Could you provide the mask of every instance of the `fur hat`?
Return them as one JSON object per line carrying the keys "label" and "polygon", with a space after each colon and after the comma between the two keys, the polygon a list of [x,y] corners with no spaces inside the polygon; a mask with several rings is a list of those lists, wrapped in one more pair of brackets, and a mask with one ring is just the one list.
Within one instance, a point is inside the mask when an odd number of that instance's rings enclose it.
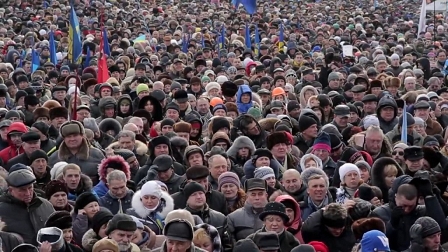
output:
{"label": "fur hat", "polygon": [[178,210],[174,210],[168,213],[165,219],[165,223],[168,223],[172,221],[172,220],[179,219],[188,221],[192,226],[195,224],[195,220],[193,216],[189,211],[182,209],[176,209]]}
{"label": "fur hat", "polygon": [[304,184],[307,185],[308,185],[309,178],[314,175],[320,175],[324,177],[327,188],[329,185],[329,181],[328,177],[324,171],[322,169],[316,168],[311,167],[304,170],[301,174],[301,178]]}
{"label": "fur hat", "polygon": [[378,230],[384,232],[385,232],[385,224],[380,218],[374,217],[368,217],[370,218],[365,218],[359,219],[353,222],[352,227],[353,232],[356,239],[357,240],[361,240],[363,235],[367,232],[371,230]]}
{"label": "fur hat", "polygon": [[383,89],[383,84],[381,80],[374,79],[374,81],[373,79],[370,83],[370,88],[377,87],[381,87],[379,88]]}
{"label": "fur hat", "polygon": [[74,121],[68,121],[64,123],[60,126],[60,134],[63,138],[68,135],[73,134],[78,134],[85,135],[85,130],[83,125],[78,121],[72,120]]}
{"label": "fur hat", "polygon": [[227,112],[236,112],[238,116],[239,114],[238,109],[236,104],[232,102],[229,102],[225,103],[225,106],[227,110]]}
{"label": "fur hat", "polygon": [[62,117],[68,120],[68,112],[67,108],[63,107],[54,107],[49,110],[49,116],[50,120],[52,120],[58,117]]}
{"label": "fur hat", "polygon": [[50,199],[52,195],[53,195],[58,192],[65,192],[68,196],[68,188],[64,181],[58,180],[52,180],[46,185],[45,190],[45,194],[48,200],[49,199]]}
{"label": "fur hat", "polygon": [[287,145],[288,145],[292,144],[287,136],[285,132],[274,132],[267,137],[267,148],[270,150],[277,144],[283,143]]}
{"label": "fur hat", "polygon": [[104,182],[106,182],[107,173],[107,169],[110,168],[115,170],[119,170],[124,172],[128,181],[130,178],[130,167],[128,163],[124,159],[124,158],[118,155],[114,155],[116,156],[111,156],[104,159],[101,162],[98,166],[98,173],[100,177],[100,179]]}
{"label": "fur hat", "polygon": [[221,85],[222,95],[229,97],[231,97],[235,96],[238,90],[238,86],[234,83],[230,81],[226,81]]}
{"label": "fur hat", "polygon": [[92,252],[100,252],[105,250],[115,252],[119,252],[119,247],[116,241],[111,239],[105,238],[103,238],[95,243],[93,247]]}
{"label": "fur hat", "polygon": [[41,106],[50,110],[53,108],[60,107],[61,107],[60,103],[54,100],[49,100],[47,101]]}
{"label": "fur hat", "polygon": [[191,131],[191,124],[186,122],[181,121],[174,124],[173,128],[174,132],[178,133],[179,132],[186,133],[190,133]]}
{"label": "fur hat", "polygon": [[54,227],[58,228],[62,230],[72,228],[72,218],[69,212],[67,211],[55,211],[50,215],[45,223],[45,227]]}
{"label": "fur hat", "polygon": [[92,79],[88,79],[85,81],[84,82],[81,87],[81,92],[82,90],[85,94],[87,91],[87,89],[91,86],[97,85],[98,84],[97,79],[90,78]]}
{"label": "fur hat", "polygon": [[34,121],[37,121],[38,118],[44,117],[48,119],[50,119],[49,109],[45,107],[38,107],[40,108],[36,108],[33,113],[34,117]]}
{"label": "fur hat", "polygon": [[89,192],[85,192],[78,196],[75,203],[74,212],[77,213],[79,209],[82,209],[90,203],[93,202],[97,202],[98,204],[98,199],[93,193]]}
{"label": "fur hat", "polygon": [[28,107],[29,105],[34,106],[38,105],[39,104],[40,104],[39,98],[38,98],[34,95],[26,95],[24,99],[24,103],[25,107]]}

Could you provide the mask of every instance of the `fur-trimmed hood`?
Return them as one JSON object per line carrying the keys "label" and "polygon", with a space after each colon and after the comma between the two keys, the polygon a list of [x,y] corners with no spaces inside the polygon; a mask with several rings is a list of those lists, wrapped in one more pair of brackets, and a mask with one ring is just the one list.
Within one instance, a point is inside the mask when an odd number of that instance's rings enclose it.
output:
{"label": "fur-trimmed hood", "polygon": [[[148,146],[142,142],[138,140],[135,140],[135,153],[138,155],[144,155],[148,153]],[[112,143],[105,149],[110,148],[111,148],[115,150],[120,149],[118,140],[117,141]]]}
{"label": "fur-trimmed hood", "polygon": [[212,246],[213,252],[221,252],[222,247],[221,242],[221,241],[218,230],[213,226],[206,223],[202,223],[204,224],[199,224],[194,227],[194,230],[202,229],[206,230],[205,231],[209,236],[212,243]]}
{"label": "fur-trimmed hood", "polygon": [[82,240],[82,248],[86,251],[91,252],[93,249],[94,244],[99,240],[97,234],[92,230],[94,229],[90,229],[83,235]]}
{"label": "fur-trimmed hood", "polygon": [[236,158],[239,150],[240,149],[244,147],[249,148],[250,152],[250,156],[254,153],[256,148],[255,147],[254,143],[249,137],[245,136],[241,136],[237,137],[232,145],[228,150],[227,153],[229,157],[231,157]]}
{"label": "fur-trimmed hood", "polygon": [[373,186],[377,186],[382,191],[383,197],[384,202],[387,203],[388,201],[388,197],[387,197],[389,189],[386,185],[385,182],[385,177],[383,173],[386,165],[394,165],[397,169],[398,172],[396,177],[398,177],[404,174],[404,173],[401,167],[393,158],[387,157],[383,157],[378,159],[374,162],[370,172],[371,176],[371,185]]}
{"label": "fur-trimmed hood", "polygon": [[[157,209],[157,214],[159,214],[164,220],[167,215],[170,212],[174,210],[174,201],[172,197],[166,192],[162,190],[162,196],[160,200],[159,206]],[[135,192],[133,196],[131,204],[133,209],[138,214],[140,218],[145,218],[152,212],[147,209],[144,206],[141,200],[141,190],[140,190],[136,192]]]}
{"label": "fur-trimmed hood", "polygon": [[304,86],[300,92],[299,98],[300,100],[300,105],[302,109],[306,108],[307,104],[308,104],[308,100],[305,100],[305,93],[308,91],[312,91],[316,97],[319,93],[316,88],[310,85],[306,85],[308,86]]}
{"label": "fur-trimmed hood", "polygon": [[116,136],[122,129],[122,127],[120,123],[117,119],[113,118],[104,118],[106,119],[102,119],[98,126],[101,131],[103,132],[107,132],[109,130],[113,130],[115,133]]}
{"label": "fur-trimmed hood", "polygon": [[309,154],[305,154],[300,160],[300,166],[303,172],[304,169],[305,171],[305,161],[311,158],[315,161],[318,166],[317,168],[322,169],[323,169],[323,167],[322,160],[315,155],[310,153]]}
{"label": "fur-trimmed hood", "polygon": [[111,168],[115,170],[120,170],[124,172],[126,176],[127,180],[130,180],[130,167],[128,163],[123,159],[123,157],[116,155],[105,158],[105,159],[102,160],[100,164],[98,166],[98,173],[100,177],[100,179],[104,182],[106,182],[107,172],[107,168]]}
{"label": "fur-trimmed hood", "polygon": [[[90,153],[90,149],[89,144],[88,144],[86,139],[84,138],[83,137],[81,145],[78,151],[75,156],[76,156],[76,158],[81,160],[86,161],[89,159]],[[68,148],[64,141],[60,145],[58,153],[59,160],[68,160],[72,155],[72,154]]]}
{"label": "fur-trimmed hood", "polygon": [[280,122],[280,119],[276,118],[264,118],[259,121],[260,128],[261,126],[262,130],[264,130],[268,132],[270,132],[275,129],[274,128],[277,122]]}

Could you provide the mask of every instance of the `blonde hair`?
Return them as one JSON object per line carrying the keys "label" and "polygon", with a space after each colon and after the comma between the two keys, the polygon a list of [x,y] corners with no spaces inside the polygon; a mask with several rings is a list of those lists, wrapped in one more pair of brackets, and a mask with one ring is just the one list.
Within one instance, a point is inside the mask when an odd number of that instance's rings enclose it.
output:
{"label": "blonde hair", "polygon": [[394,174],[396,175],[398,174],[398,170],[396,166],[392,164],[388,164],[390,165],[386,165],[384,168],[384,175],[390,174]]}
{"label": "blonde hair", "polygon": [[67,174],[66,173],[66,171],[71,170],[76,170],[80,172],[81,174],[81,169],[78,165],[74,164],[67,164],[63,169],[63,175]]}
{"label": "blonde hair", "polygon": [[208,234],[204,228],[200,228],[194,232],[193,241],[193,243],[197,246],[206,242],[212,242],[210,235]]}

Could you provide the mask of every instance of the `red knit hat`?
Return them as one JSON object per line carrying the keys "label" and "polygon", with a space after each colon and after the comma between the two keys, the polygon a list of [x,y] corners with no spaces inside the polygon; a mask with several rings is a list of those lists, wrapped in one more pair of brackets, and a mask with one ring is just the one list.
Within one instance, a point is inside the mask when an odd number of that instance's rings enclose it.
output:
{"label": "red knit hat", "polygon": [[312,241],[307,244],[312,245],[310,246],[314,247],[314,248],[316,252],[329,252],[329,250],[327,246],[322,242],[316,241]]}

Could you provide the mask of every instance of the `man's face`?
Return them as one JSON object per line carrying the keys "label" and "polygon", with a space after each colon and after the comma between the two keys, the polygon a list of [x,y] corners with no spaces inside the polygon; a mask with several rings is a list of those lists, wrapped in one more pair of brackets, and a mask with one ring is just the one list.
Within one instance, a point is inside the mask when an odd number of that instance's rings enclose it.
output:
{"label": "man's face", "polygon": [[11,133],[13,134],[9,134],[9,138],[10,138],[12,143],[16,146],[20,146],[22,144],[22,140],[21,139],[22,133]]}
{"label": "man's face", "polygon": [[365,138],[365,148],[364,148],[368,153],[376,155],[377,154],[381,151],[383,141],[383,137],[380,133],[372,132],[368,135]]}
{"label": "man's face", "polygon": [[327,191],[327,187],[324,178],[321,178],[317,179],[313,179],[308,182],[308,185],[307,192],[312,200],[316,202],[320,202],[325,198]]}
{"label": "man's face", "polygon": [[417,196],[415,199],[409,200],[407,199],[402,195],[397,194],[395,197],[395,200],[398,207],[402,207],[404,211],[405,214],[409,214],[410,213],[415,209],[417,202]]}
{"label": "man's face", "polygon": [[80,171],[73,169],[68,169],[63,176],[63,179],[67,185],[67,187],[72,190],[73,190],[77,188],[80,181],[81,176]]}
{"label": "man's face", "polygon": [[135,143],[136,142],[132,140],[131,137],[121,137],[120,136],[119,141],[120,148],[125,149],[126,149],[133,151],[134,149]]}
{"label": "man's face", "polygon": [[67,146],[69,149],[76,148],[77,148],[82,144],[83,136],[79,134],[71,134],[64,137],[64,142]]}
{"label": "man's face", "polygon": [[110,238],[118,243],[119,251],[128,251],[131,246],[131,241],[134,234],[134,231],[128,231],[118,230],[114,230],[109,234],[109,238]]}
{"label": "man's face", "polygon": [[162,155],[169,155],[169,149],[168,145],[164,144],[160,144],[156,146],[155,146],[154,150],[154,154],[155,156]]}
{"label": "man's face", "polygon": [[267,194],[265,190],[252,190],[247,192],[247,198],[246,200],[255,208],[262,208],[268,203]]}
{"label": "man's face", "polygon": [[282,184],[287,192],[292,193],[294,193],[300,190],[301,188],[302,182],[299,176],[292,174],[287,174],[287,176],[283,176],[282,180]]}
{"label": "man's face", "polygon": [[425,159],[421,158],[423,159],[413,160],[412,161],[407,159],[405,161],[407,167],[411,172],[415,172],[422,169],[423,165],[423,160]]}
{"label": "man's face", "polygon": [[49,200],[51,204],[55,207],[60,208],[62,208],[66,206],[68,202],[67,194],[64,192],[57,192],[52,195]]}
{"label": "man's face", "polygon": [[122,180],[111,180],[109,184],[108,182],[108,187],[110,191],[111,194],[117,198],[120,199],[125,197],[127,193],[126,181]]}
{"label": "man's face", "polygon": [[216,180],[218,179],[221,174],[228,171],[228,165],[227,160],[223,157],[221,156],[217,156],[213,158],[212,162],[209,163],[209,168],[211,176]]}
{"label": "man's face", "polygon": [[441,234],[442,233],[438,232],[423,239],[423,244],[426,250],[429,251],[439,251],[440,249],[441,238]]}
{"label": "man's face", "polygon": [[9,190],[11,195],[15,198],[27,204],[28,204],[32,201],[34,193],[34,189],[33,184],[29,184],[21,187],[10,187]]}

